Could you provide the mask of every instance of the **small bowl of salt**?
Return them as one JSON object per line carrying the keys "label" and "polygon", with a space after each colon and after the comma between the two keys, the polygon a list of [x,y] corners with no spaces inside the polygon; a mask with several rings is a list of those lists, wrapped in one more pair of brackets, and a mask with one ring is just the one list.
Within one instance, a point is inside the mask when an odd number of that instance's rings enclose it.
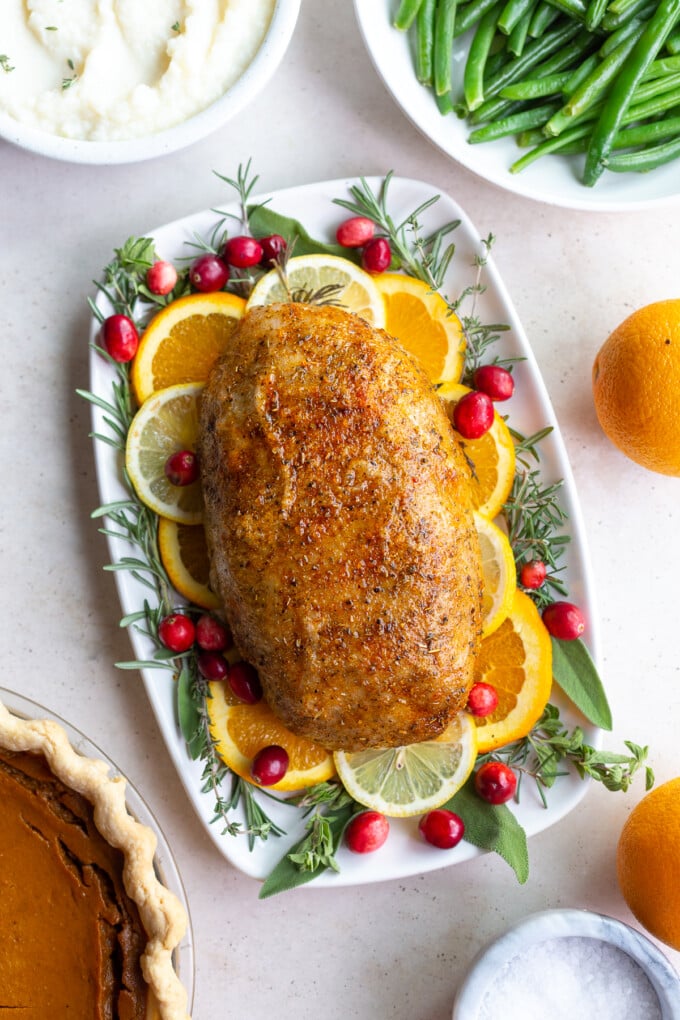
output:
{"label": "small bowl of salt", "polygon": [[456,995],[452,1020],[572,1020],[576,1017],[589,1016],[602,1020],[680,1020],[680,979],[668,960],[650,940],[626,924],[607,916],[579,909],[553,909],[530,915],[484,949],[477,957]]}

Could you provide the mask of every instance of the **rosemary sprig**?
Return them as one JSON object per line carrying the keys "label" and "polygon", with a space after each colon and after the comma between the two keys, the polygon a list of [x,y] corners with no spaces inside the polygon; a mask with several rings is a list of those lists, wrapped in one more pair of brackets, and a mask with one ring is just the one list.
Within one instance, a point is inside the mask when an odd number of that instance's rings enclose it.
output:
{"label": "rosemary sprig", "polygon": [[564,726],[557,706],[548,703],[541,718],[527,736],[478,758],[479,764],[491,760],[506,762],[520,777],[526,776],[534,780],[544,806],[548,806],[545,790],[551,788],[559,776],[569,773],[562,767],[567,764],[574,768],[582,778],[589,777],[602,783],[608,791],[627,791],[637,771],[644,766],[646,789],[650,790],[654,782],[653,770],[646,762],[649,749],[628,741],[623,741],[629,753],[625,754],[598,750],[585,742],[583,731],[578,726],[570,731]]}
{"label": "rosemary sprig", "polygon": [[[158,516],[138,499],[123,464],[121,469],[129,497],[97,508],[91,515],[94,519],[106,518],[106,523],[98,530],[107,537],[128,542],[136,551],[134,555],[123,556],[103,569],[110,571],[126,571],[150,591],[142,609],[124,616],[120,622],[121,626],[134,628],[152,642],[154,648],[151,659],[116,663],[118,668],[129,670],[159,668],[171,670],[177,682],[178,715],[190,754],[203,762],[202,791],[211,793],[215,801],[213,821],[221,821],[225,834],[247,834],[251,849],[255,840],[284,832],[266,815],[254,797],[251,786],[234,776],[230,797],[222,796],[222,784],[231,773],[219,758],[210,733],[206,702],[207,686],[198,672],[193,654],[189,652],[179,655],[166,649],[159,640],[158,629],[161,620],[177,608],[175,594],[160,557],[158,546]],[[157,258],[154,243],[150,238],[129,238],[104,270],[104,283],[95,281],[97,288],[106,298],[114,312],[126,315],[139,323],[145,321],[144,307],[156,302],[145,286],[146,271]],[[127,365],[117,363],[95,344],[94,349],[116,369],[110,401],[84,390],[78,390],[79,395],[101,410],[108,431],[91,433],[92,437],[113,447],[120,454],[124,453],[129,428],[135,412]],[[239,804],[243,805],[246,821],[245,829],[231,819],[231,813]],[[103,322],[105,315],[96,303],[90,300],[89,305],[98,321]],[[172,298],[179,296],[177,287]]]}
{"label": "rosemary sprig", "polygon": [[571,537],[563,530],[568,516],[560,500],[564,480],[544,485],[539,468],[529,469],[528,458],[539,461],[538,443],[553,431],[546,427],[528,438],[513,431],[517,460],[519,464],[508,499],[503,508],[508,535],[519,573],[523,563],[542,559],[549,571],[540,589],[525,589],[541,609],[552,601],[556,592],[563,597],[567,592],[565,585],[557,575],[564,568],[560,563]]}

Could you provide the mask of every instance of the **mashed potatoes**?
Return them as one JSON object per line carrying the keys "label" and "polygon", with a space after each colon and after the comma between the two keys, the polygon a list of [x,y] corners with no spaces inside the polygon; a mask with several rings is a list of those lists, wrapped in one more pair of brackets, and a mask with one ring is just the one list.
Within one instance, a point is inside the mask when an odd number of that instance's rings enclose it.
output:
{"label": "mashed potatoes", "polygon": [[272,16],[275,0],[2,0],[2,30],[0,65],[0,109],[20,121],[51,133],[77,139],[102,140],[127,139],[153,134],[185,120],[213,103],[243,74],[262,43]]}

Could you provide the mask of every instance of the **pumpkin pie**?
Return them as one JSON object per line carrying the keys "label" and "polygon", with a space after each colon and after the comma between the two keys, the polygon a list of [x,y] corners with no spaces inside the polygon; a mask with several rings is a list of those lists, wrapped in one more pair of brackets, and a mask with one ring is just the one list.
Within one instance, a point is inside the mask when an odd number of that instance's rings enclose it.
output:
{"label": "pumpkin pie", "polygon": [[76,753],[63,727],[51,720],[26,719],[13,714],[0,702],[0,937],[0,1010],[3,1016],[21,1016],[22,1020],[43,1020],[48,1017],[76,1020],[188,1020],[186,992],[174,968],[173,955],[184,934],[187,920],[182,903],[161,883],[154,866],[157,839],[151,829],[135,820],[127,810],[124,778],[110,776],[108,764]]}

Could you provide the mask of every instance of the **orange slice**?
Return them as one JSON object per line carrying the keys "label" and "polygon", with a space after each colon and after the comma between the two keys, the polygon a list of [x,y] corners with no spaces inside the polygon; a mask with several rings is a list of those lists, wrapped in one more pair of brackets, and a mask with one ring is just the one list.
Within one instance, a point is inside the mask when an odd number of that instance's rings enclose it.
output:
{"label": "orange slice", "polygon": [[178,383],[206,381],[211,369],[228,344],[245,307],[245,300],[230,293],[217,292],[206,294],[193,294],[175,301],[157,313],[147,326],[139,345],[131,370],[131,382],[135,396],[140,404],[156,391]]}
{"label": "orange slice", "polygon": [[[481,438],[474,440],[465,439],[455,432],[472,469],[472,495],[474,508],[488,518],[493,518],[500,512],[510,493],[515,475],[516,456],[512,435],[500,415],[496,411],[493,425]],[[456,404],[470,389],[460,384],[444,384],[436,390],[444,404],[449,419],[453,422],[453,410]]]}
{"label": "orange slice", "polygon": [[510,614],[493,633],[482,640],[476,663],[474,681],[491,684],[497,691],[499,698],[498,706],[492,715],[475,719],[478,729],[478,753],[485,753],[526,735],[540,717],[549,698],[552,684],[552,648],[550,638],[537,609],[530,597],[517,589]]}
{"label": "orange slice", "polygon": [[164,518],[159,518],[158,529],[158,544],[161,560],[172,585],[178,593],[192,603],[206,609],[213,610],[219,608],[221,602],[209,586],[209,560],[204,528],[200,525],[186,525]]}
{"label": "orange slice", "polygon": [[385,301],[385,330],[399,341],[406,349],[417,357],[434,383],[457,382],[460,378],[464,365],[465,336],[459,319],[450,309],[444,299],[423,281],[398,273],[385,273],[373,278]]}
{"label": "orange slice", "polygon": [[283,779],[267,789],[286,791],[296,791],[332,778],[335,772],[332,754],[313,742],[295,735],[283,724],[263,700],[253,705],[242,703],[233,695],[225,683],[214,681],[209,684],[210,696],[206,701],[211,735],[218,753],[227,766],[244,779],[252,781],[250,770],[255,755],[263,748],[275,744],[284,747],[289,756],[289,767]]}

